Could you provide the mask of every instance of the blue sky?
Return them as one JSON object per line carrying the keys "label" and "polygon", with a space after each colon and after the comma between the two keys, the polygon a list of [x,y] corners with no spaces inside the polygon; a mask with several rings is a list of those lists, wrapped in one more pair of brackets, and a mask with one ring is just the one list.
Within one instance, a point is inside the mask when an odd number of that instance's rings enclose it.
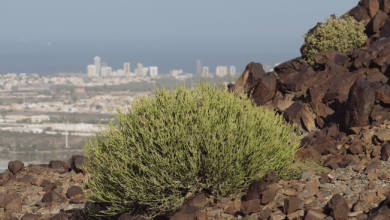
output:
{"label": "blue sky", "polygon": [[11,72],[34,72],[45,73],[85,71],[85,66],[92,61],[93,56],[98,55],[109,64],[118,69],[124,61],[142,62],[146,65],[158,65],[163,73],[175,68],[182,68],[189,73],[195,70],[195,60],[200,59],[204,65],[208,66],[235,64],[240,71],[249,61],[255,61],[270,65],[299,56],[299,49],[303,41],[303,35],[307,30],[333,13],[340,15],[355,6],[359,0],[296,0],[274,0],[270,1],[254,0],[167,0],[161,1],[152,0],[0,0],[0,73]]}

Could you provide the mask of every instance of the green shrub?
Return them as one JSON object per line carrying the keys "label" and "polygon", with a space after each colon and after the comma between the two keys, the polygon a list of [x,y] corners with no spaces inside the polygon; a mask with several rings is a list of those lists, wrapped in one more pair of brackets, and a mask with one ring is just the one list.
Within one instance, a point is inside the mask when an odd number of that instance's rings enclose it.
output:
{"label": "green shrub", "polygon": [[85,148],[89,166],[85,167],[89,177],[86,186],[90,191],[89,200],[105,208],[90,210],[89,214],[95,216],[113,216],[119,213],[127,212],[152,216],[168,213],[180,207],[186,199],[198,192],[205,191],[217,196],[224,196],[238,193],[254,181],[273,170],[282,177],[291,164],[301,138],[292,125],[285,123],[281,117],[273,112],[257,107],[247,97],[238,97],[214,86],[206,85],[198,85],[193,89],[179,88],[174,91],[157,90],[155,95],[142,98],[135,102],[128,113],[119,113],[118,122],[111,125],[107,131],[99,134]]}
{"label": "green shrub", "polygon": [[367,39],[365,32],[365,27],[363,23],[356,21],[352,16],[348,16],[341,18],[337,18],[334,16],[328,18],[326,23],[321,23],[311,30],[305,35],[305,43],[302,49],[302,57],[311,65],[315,64],[314,57],[318,52],[334,51],[346,52],[356,48],[360,48],[364,44]]}

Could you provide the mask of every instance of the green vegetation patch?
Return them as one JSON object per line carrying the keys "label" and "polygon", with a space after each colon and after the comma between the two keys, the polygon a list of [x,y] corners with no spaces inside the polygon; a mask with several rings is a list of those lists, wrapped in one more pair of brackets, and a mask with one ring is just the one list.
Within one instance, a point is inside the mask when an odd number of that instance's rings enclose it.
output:
{"label": "green vegetation patch", "polygon": [[367,35],[365,33],[365,27],[363,23],[356,21],[353,17],[349,16],[338,18],[332,16],[326,20],[326,23],[321,23],[311,30],[305,35],[305,42],[304,46],[302,50],[302,57],[311,65],[315,64],[314,57],[318,52],[335,51],[346,52],[356,48],[360,48],[364,44],[367,39]]}
{"label": "green vegetation patch", "polygon": [[89,210],[89,215],[107,217],[127,212],[151,217],[171,212],[179,208],[185,200],[200,191],[208,192],[216,196],[224,196],[239,193],[254,181],[259,179],[269,172],[274,171],[282,177],[287,175],[300,142],[300,137],[295,128],[287,123],[276,113],[256,106],[247,97],[237,97],[221,88],[209,85],[197,85],[194,89],[180,88],[173,91],[157,90],[155,95],[142,98],[135,102],[129,113],[119,113],[117,123],[112,123],[107,131],[101,133],[86,145],[85,150],[89,164],[86,168],[89,177],[85,185],[90,191],[89,199],[94,203],[100,205]]}

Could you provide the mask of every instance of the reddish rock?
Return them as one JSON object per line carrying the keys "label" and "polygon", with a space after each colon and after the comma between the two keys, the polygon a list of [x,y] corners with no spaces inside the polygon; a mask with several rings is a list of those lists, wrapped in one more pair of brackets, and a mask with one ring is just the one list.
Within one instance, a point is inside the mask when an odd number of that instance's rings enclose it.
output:
{"label": "reddish rock", "polygon": [[246,215],[248,215],[252,213],[259,212],[263,209],[262,208],[261,204],[260,199],[252,199],[254,200],[242,201],[241,206],[241,211]]}
{"label": "reddish rock", "polygon": [[345,121],[345,125],[347,128],[357,126],[364,126],[369,124],[369,117],[373,107],[375,99],[375,90],[373,89],[368,81],[362,79],[358,79],[352,87],[349,96],[346,106]]}
{"label": "reddish rock", "polygon": [[335,195],[334,195],[328,203],[328,208],[330,209],[331,215],[335,220],[348,220],[349,209],[348,205],[346,201],[341,195],[337,194]]}
{"label": "reddish rock", "polygon": [[266,103],[272,99],[275,96],[277,83],[276,78],[273,74],[270,74],[266,75],[262,78],[259,81],[251,94],[252,98],[257,105],[262,105]]}
{"label": "reddish rock", "polygon": [[52,190],[48,192],[43,196],[42,201],[43,202],[47,203],[51,203],[55,202],[57,203],[61,203],[65,201],[64,197],[58,192],[56,190]]}
{"label": "reddish rock", "polygon": [[302,200],[297,197],[290,197],[286,199],[285,198],[284,205],[284,213],[286,214],[290,214],[298,210],[303,209],[304,203]]}
{"label": "reddish rock", "polygon": [[7,212],[13,213],[20,212],[22,209],[22,201],[20,197],[18,196],[16,196],[5,203],[4,210]]}
{"label": "reddish rock", "polygon": [[37,216],[33,214],[25,214],[25,216],[24,214],[20,220],[38,220],[38,216]]}
{"label": "reddish rock", "polygon": [[311,111],[309,106],[308,105],[301,102],[296,102],[288,108],[284,113],[284,116],[287,121],[296,123],[297,124],[302,124],[305,129],[310,132],[314,130],[316,128],[314,120],[315,116]]}
{"label": "reddish rock", "polygon": [[351,10],[350,10],[349,14],[355,18],[356,20],[361,21],[366,24],[369,22],[370,17],[368,13],[367,9],[362,6],[359,5]]}
{"label": "reddish rock", "polygon": [[363,147],[362,143],[353,143],[349,146],[348,151],[350,153],[356,155],[363,154],[363,152],[364,154]]}
{"label": "reddish rock", "polygon": [[368,13],[371,18],[375,16],[379,10],[380,8],[379,0],[363,0],[359,2],[359,4],[367,9]]}
{"label": "reddish rock", "polygon": [[49,162],[49,168],[54,169],[61,170],[65,170],[65,171],[69,170],[70,167],[69,166],[66,162],[57,160],[53,160]]}
{"label": "reddish rock", "polygon": [[383,145],[381,149],[381,160],[388,161],[390,157],[390,143],[386,143],[388,144]]}
{"label": "reddish rock", "polygon": [[367,26],[367,28],[366,32],[370,35],[374,34],[379,32],[381,28],[385,23],[388,17],[388,16],[385,12],[381,11],[380,10],[370,22]]}
{"label": "reddish rock", "polygon": [[388,85],[383,85],[383,86],[379,88],[376,92],[376,99],[380,101],[385,104],[390,104],[390,86]]}
{"label": "reddish rock", "polygon": [[267,204],[273,200],[275,199],[276,195],[280,188],[277,184],[271,184],[266,187],[266,188],[262,193],[261,200],[261,204],[265,205],[266,204]]}
{"label": "reddish rock", "polygon": [[13,176],[13,175],[9,170],[5,170],[1,175],[0,173],[0,186],[3,185],[5,185]]}
{"label": "reddish rock", "polygon": [[14,160],[16,161],[10,161],[8,164],[8,170],[15,175],[17,173],[24,168],[24,163],[18,160]]}
{"label": "reddish rock", "polygon": [[32,179],[33,179],[31,175],[25,175],[20,178],[17,178],[16,181],[19,182],[27,184],[31,184],[32,183]]}
{"label": "reddish rock", "polygon": [[72,186],[67,190],[66,195],[66,196],[69,200],[70,199],[80,198],[84,196],[83,193],[83,191],[81,187],[77,186]]}
{"label": "reddish rock", "polygon": [[390,13],[390,1],[386,0],[381,0],[379,1],[380,3],[380,9],[386,13]]}
{"label": "reddish rock", "polygon": [[267,185],[278,182],[277,181],[277,178],[275,174],[274,173],[270,173],[266,175],[260,180],[255,182],[250,185],[245,197],[245,201],[246,200],[260,199],[261,197],[262,192],[266,189]]}
{"label": "reddish rock", "polygon": [[324,220],[326,217],[327,216],[323,213],[317,210],[308,210],[305,216],[304,220]]}
{"label": "reddish rock", "polygon": [[71,168],[77,173],[83,172],[82,171],[82,169],[85,164],[86,160],[86,158],[82,155],[73,155],[71,159]]}

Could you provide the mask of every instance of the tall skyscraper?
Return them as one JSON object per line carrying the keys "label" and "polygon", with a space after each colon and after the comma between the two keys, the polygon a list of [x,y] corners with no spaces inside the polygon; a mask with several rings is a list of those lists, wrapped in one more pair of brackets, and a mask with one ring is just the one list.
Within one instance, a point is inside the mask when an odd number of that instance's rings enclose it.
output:
{"label": "tall skyscraper", "polygon": [[236,76],[236,67],[233,65],[232,64],[229,68],[229,71],[230,75],[234,76],[235,74]]}
{"label": "tall skyscraper", "polygon": [[96,76],[100,76],[101,74],[101,58],[99,56],[95,56],[94,59],[94,63],[96,72]]}
{"label": "tall skyscraper", "polygon": [[149,69],[149,73],[151,77],[156,77],[158,74],[158,67],[156,66],[150,66]]}
{"label": "tall skyscraper", "polygon": [[131,63],[130,62],[126,62],[123,64],[123,68],[124,74],[126,74],[127,75],[131,73]]}
{"label": "tall skyscraper", "polygon": [[196,76],[200,76],[202,73],[202,68],[201,61],[200,60],[196,60],[196,70],[195,74]]}

